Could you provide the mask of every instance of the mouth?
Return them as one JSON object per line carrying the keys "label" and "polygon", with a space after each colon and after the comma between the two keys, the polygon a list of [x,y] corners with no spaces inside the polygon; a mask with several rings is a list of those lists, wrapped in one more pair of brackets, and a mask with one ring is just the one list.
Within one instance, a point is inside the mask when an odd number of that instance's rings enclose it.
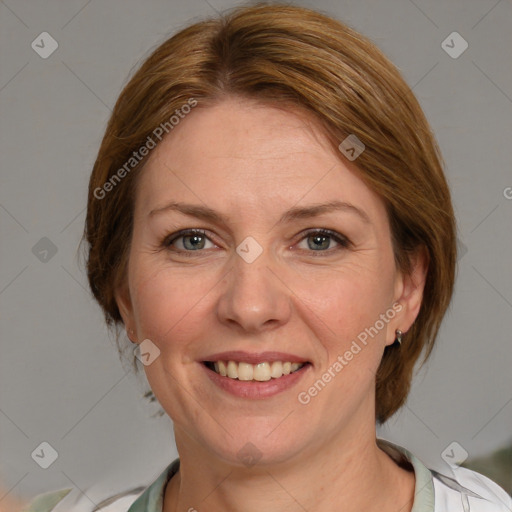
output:
{"label": "mouth", "polygon": [[310,363],[306,361],[304,362],[278,361],[264,361],[253,364],[248,362],[231,360],[218,360],[214,361],[203,361],[203,365],[210,370],[223,377],[234,380],[249,382],[265,382],[273,380],[278,380],[285,376],[298,372]]}
{"label": "mouth", "polygon": [[258,353],[236,350],[205,355],[198,361],[209,379],[217,388],[237,398],[259,400],[270,398],[293,389],[306,375],[314,367],[313,363],[302,356],[284,352],[268,351]]}

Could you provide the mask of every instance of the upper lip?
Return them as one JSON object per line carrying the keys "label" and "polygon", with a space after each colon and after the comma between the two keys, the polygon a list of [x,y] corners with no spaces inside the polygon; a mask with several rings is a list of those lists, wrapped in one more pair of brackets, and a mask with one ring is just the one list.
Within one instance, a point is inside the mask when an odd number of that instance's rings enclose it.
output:
{"label": "upper lip", "polygon": [[210,355],[202,359],[202,361],[216,362],[217,361],[229,361],[244,362],[254,364],[265,362],[269,362],[270,363],[275,361],[304,363],[309,361],[306,358],[287,353],[273,351],[259,352],[260,353],[241,351],[228,351],[224,352],[221,352]]}

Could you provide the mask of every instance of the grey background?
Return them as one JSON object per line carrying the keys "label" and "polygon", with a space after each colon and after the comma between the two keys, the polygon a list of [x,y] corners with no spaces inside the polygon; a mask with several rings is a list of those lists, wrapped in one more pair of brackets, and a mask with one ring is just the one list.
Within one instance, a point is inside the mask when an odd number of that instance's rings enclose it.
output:
{"label": "grey background", "polygon": [[[45,1],[4,0],[0,2],[0,53],[1,162],[0,217],[1,236],[0,301],[2,315],[0,377],[0,478],[6,491],[29,496],[46,490],[75,486],[93,495],[98,486],[114,490],[151,481],[176,456],[170,419],[153,415],[159,408],[141,398],[146,388],[144,376],[136,377],[121,363],[98,308],[91,298],[77,251],[84,221],[88,178],[110,111],[130,72],[154,47],[184,25],[238,4],[234,1],[93,0]],[[336,16],[371,38],[398,66],[417,95],[440,142],[458,218],[461,248],[456,292],[431,361],[416,378],[407,406],[380,431],[380,435],[407,447],[434,468],[447,467],[440,454],[454,440],[474,457],[510,442],[512,421],[511,339],[512,277],[510,270],[512,202],[511,143],[512,123],[512,3],[505,0],[469,0],[431,1],[326,0],[293,3],[314,7]],[[48,469],[39,468],[30,455],[43,440],[51,444],[60,456]],[[48,59],[42,59],[30,46],[42,31],[48,31],[60,46]],[[458,31],[470,46],[459,58],[453,60],[440,45],[451,32]],[[42,261],[37,257],[42,237],[48,237],[58,250]]]}

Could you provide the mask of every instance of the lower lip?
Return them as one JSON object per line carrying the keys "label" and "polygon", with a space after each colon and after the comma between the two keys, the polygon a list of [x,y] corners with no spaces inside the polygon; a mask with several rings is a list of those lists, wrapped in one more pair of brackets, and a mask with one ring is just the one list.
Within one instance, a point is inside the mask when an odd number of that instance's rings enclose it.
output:
{"label": "lower lip", "polygon": [[202,367],[209,377],[217,386],[231,394],[238,397],[250,399],[262,399],[274,396],[291,388],[301,379],[311,366],[310,364],[306,364],[300,369],[294,372],[276,379],[272,379],[268,381],[242,381],[219,375],[214,371],[207,368],[204,364],[200,363]]}

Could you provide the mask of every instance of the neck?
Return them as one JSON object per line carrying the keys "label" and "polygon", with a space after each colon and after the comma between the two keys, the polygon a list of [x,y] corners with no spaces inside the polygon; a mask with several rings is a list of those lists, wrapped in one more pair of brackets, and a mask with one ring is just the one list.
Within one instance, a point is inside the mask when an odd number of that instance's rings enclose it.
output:
{"label": "neck", "polygon": [[414,499],[415,474],[402,468],[377,446],[375,424],[375,405],[371,400],[352,412],[350,419],[343,426],[329,431],[325,431],[284,461],[274,461],[270,460],[247,467],[227,461],[191,437],[186,430],[175,424],[175,437],[180,459],[180,469],[166,487],[164,498],[164,512],[222,511],[267,512],[281,511],[338,512],[342,503],[344,512],[384,512],[393,511],[410,512]]}
{"label": "neck", "polygon": [[253,512],[264,510],[269,512],[286,510],[295,511],[326,512],[337,511],[342,502],[344,512],[400,510],[406,512],[411,511],[414,495],[414,474],[401,468],[377,446],[374,426],[368,431],[346,432],[310,450],[305,450],[285,463],[256,465],[249,468],[236,466],[220,461],[216,456],[197,448],[186,434],[176,428],[176,441],[180,455],[180,471],[167,485],[164,501],[164,512],[192,512],[206,509],[212,512],[238,510]]}

